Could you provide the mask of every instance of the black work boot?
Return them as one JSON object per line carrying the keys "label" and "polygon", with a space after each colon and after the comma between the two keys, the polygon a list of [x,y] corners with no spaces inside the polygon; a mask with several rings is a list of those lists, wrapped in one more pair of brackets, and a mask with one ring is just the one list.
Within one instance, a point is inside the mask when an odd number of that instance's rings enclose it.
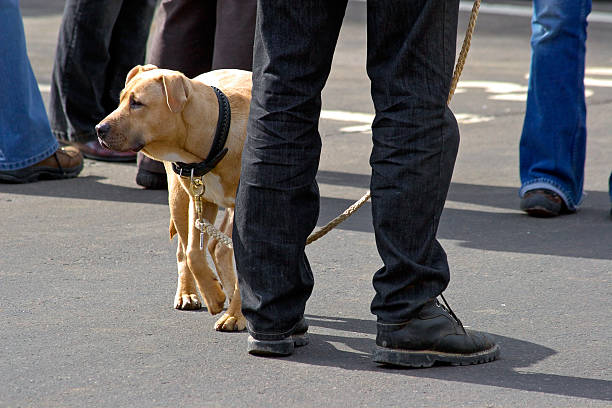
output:
{"label": "black work boot", "polygon": [[376,349],[374,350],[373,361],[384,364],[412,367],[431,367],[435,362],[448,363],[452,365],[464,365],[484,363],[495,360],[499,356],[500,348],[486,335],[479,332],[466,330],[450,309],[443,306],[435,299],[424,304],[415,318],[403,323],[393,324],[381,322],[377,323]]}
{"label": "black work boot", "polygon": [[307,345],[309,341],[308,332],[307,334],[308,326],[303,317],[295,326],[286,333],[278,334],[270,334],[254,333],[249,330],[247,349],[250,354],[264,356],[287,356],[293,354],[294,348]]}

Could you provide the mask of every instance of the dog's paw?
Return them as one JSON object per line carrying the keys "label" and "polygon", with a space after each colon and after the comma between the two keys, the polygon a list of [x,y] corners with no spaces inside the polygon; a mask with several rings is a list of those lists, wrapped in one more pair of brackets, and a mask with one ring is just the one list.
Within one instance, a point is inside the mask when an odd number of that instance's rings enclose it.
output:
{"label": "dog's paw", "polygon": [[174,308],[181,310],[193,310],[200,309],[202,306],[201,302],[197,294],[181,294],[177,293],[175,297],[174,304]]}
{"label": "dog's paw", "polygon": [[204,300],[208,310],[212,315],[216,315],[222,311],[225,303],[226,296],[222,289],[220,284],[215,280],[215,285],[203,291],[201,290]]}
{"label": "dog's paw", "polygon": [[215,330],[220,331],[243,331],[246,327],[246,321],[245,317],[241,314],[233,316],[225,312],[217,321],[215,324]]}

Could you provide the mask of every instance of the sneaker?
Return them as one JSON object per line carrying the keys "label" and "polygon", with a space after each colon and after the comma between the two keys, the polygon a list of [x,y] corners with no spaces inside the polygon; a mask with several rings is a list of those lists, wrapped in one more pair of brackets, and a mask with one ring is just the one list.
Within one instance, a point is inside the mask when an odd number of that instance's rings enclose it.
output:
{"label": "sneaker", "polygon": [[543,218],[554,217],[565,214],[576,212],[569,210],[563,199],[556,193],[550,190],[544,189],[534,189],[525,193],[520,203],[520,209],[524,211],[531,216]]}
{"label": "sneaker", "polygon": [[50,180],[72,178],[77,176],[83,168],[83,158],[79,150],[74,147],[66,146],[61,146],[51,156],[31,166],[22,169],[14,170],[0,170],[0,181],[10,183],[26,183],[41,180]]}
{"label": "sneaker", "polygon": [[286,335],[273,339],[264,339],[265,335],[259,335],[251,333],[248,338],[247,350],[250,354],[254,355],[274,357],[277,356],[288,356],[292,354],[295,347],[299,347],[307,345],[309,341],[307,330],[308,326],[303,317]]}
{"label": "sneaker", "polygon": [[373,361],[378,363],[396,366],[415,367],[430,367],[438,362],[454,365],[466,365],[490,362],[498,358],[501,349],[486,334],[474,331],[465,330],[462,324],[449,307],[444,307],[436,300],[432,300],[423,305],[416,317],[406,322],[397,324],[377,322],[377,330],[376,347],[373,354]]}
{"label": "sneaker", "polygon": [[132,151],[122,152],[118,152],[110,150],[102,146],[96,141],[92,141],[85,143],[71,143],[80,150],[84,157],[95,160],[114,162],[135,162],[136,160],[137,153]]}
{"label": "sneaker", "polygon": [[138,153],[137,162],[137,168],[136,183],[141,186],[147,189],[159,190],[162,189],[167,189],[167,178],[164,166],[162,162],[154,160],[141,153]]}

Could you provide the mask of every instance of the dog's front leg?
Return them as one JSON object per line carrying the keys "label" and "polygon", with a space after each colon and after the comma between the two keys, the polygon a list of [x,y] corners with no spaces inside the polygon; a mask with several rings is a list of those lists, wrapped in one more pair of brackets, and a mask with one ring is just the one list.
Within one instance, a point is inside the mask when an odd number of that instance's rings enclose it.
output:
{"label": "dog's front leg", "polygon": [[[241,311],[241,299],[236,274],[233,265],[233,250],[225,245],[216,238],[211,238],[208,248],[229,301],[229,306],[227,310],[217,321],[214,328],[219,331],[239,331],[246,329],[246,320]],[[233,226],[233,218],[234,210],[231,208],[227,208],[220,226],[220,231],[231,237]]]}
{"label": "dog's front leg", "polygon": [[174,306],[176,309],[187,310],[201,309],[201,303],[197,291],[194,277],[187,264],[187,259],[185,251],[185,246],[179,236],[177,247],[177,254],[178,280],[177,289],[174,301]]}
{"label": "dog's front leg", "polygon": [[177,251],[176,255],[178,272],[178,278],[176,294],[174,300],[174,308],[184,310],[192,310],[201,308],[201,303],[197,292],[196,285],[193,275],[187,263],[186,249],[189,237],[189,203],[190,199],[188,194],[182,187],[176,177],[173,173],[169,173],[168,182],[169,188],[170,234],[171,239],[176,233],[178,236]]}
{"label": "dog's front leg", "polygon": [[[226,297],[216,276],[208,264],[206,254],[206,244],[208,240],[208,235],[204,235],[204,242],[202,242],[202,249],[200,249],[200,230],[196,228],[195,223],[197,216],[194,201],[190,199],[189,206],[189,236],[186,251],[187,264],[193,275],[209,312],[214,315],[222,311]],[[218,209],[217,205],[203,200],[203,217],[212,223],[214,223]]]}

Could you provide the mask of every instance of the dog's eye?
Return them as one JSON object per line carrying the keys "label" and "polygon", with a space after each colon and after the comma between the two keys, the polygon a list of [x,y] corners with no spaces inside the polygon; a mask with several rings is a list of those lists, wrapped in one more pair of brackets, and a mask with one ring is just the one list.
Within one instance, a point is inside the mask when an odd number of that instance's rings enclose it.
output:
{"label": "dog's eye", "polygon": [[134,109],[140,108],[140,107],[144,106],[141,102],[136,100],[132,95],[130,98],[130,107]]}

